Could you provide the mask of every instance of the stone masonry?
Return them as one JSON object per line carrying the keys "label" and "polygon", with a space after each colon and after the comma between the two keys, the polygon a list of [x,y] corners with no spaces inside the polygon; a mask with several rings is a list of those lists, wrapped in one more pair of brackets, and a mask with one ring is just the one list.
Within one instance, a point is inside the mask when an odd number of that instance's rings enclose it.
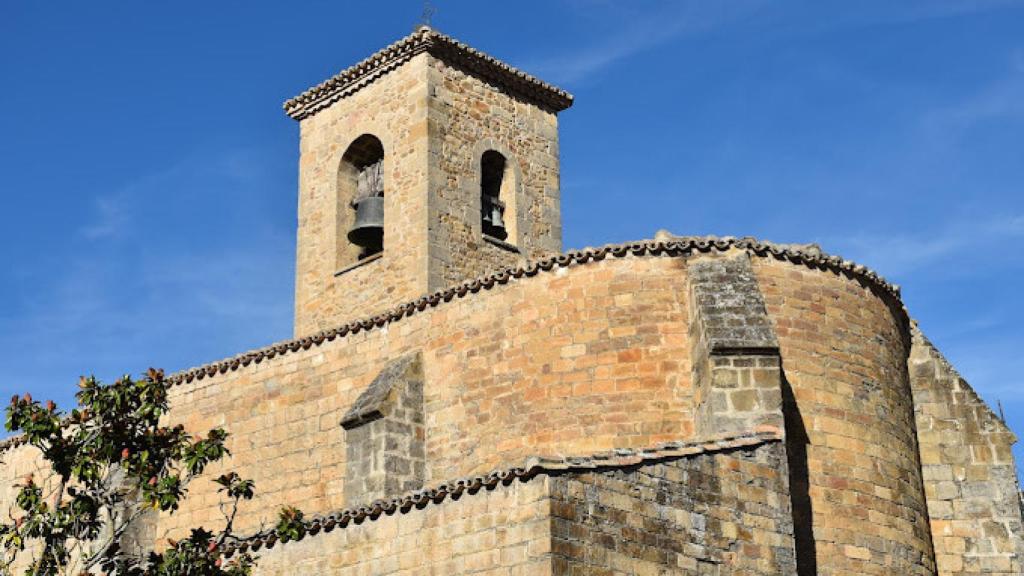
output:
{"label": "stone masonry", "polygon": [[766,310],[749,257],[743,251],[725,257],[696,259],[689,266],[693,318],[690,323],[693,346],[694,382],[699,394],[697,422],[698,433],[737,432],[762,424],[783,427],[782,410],[781,364],[777,339]]}
{"label": "stone masonry", "polygon": [[628,468],[612,468],[584,474],[561,476],[551,479],[552,505],[553,569],[555,574],[721,574],[723,568],[730,572],[754,575],[792,574],[796,570],[790,504],[788,498],[783,444],[774,443],[752,448]]}
{"label": "stone masonry", "polygon": [[[383,310],[397,303],[497,269],[561,251],[557,112],[571,105],[571,96],[532,78],[528,81],[496,61],[425,27],[286,104],[289,114],[300,121],[300,147],[295,334],[299,336]],[[350,194],[340,184],[344,171],[343,158],[350,144],[366,133],[382,141],[384,152],[384,250],[381,257],[359,264],[340,258],[351,221]],[[488,149],[506,156],[514,195],[504,200],[514,209],[505,215],[516,235],[503,242],[488,241],[481,232],[480,159]],[[329,106],[320,107],[323,101],[336,99]]]}
{"label": "stone masonry", "polygon": [[345,493],[348,504],[357,504],[421,488],[424,480],[424,451],[423,376],[421,357],[417,354],[399,358],[388,364],[356,401],[342,420],[341,425],[345,430],[346,460]]}
{"label": "stone masonry", "polygon": [[[284,104],[300,131],[295,338],[171,375],[171,420],[194,432],[226,427],[231,455],[210,477],[229,469],[256,481],[256,498],[241,507],[234,528],[248,535],[239,546],[256,554],[259,575],[775,575],[904,575],[1021,574],[1024,543],[1011,433],[908,318],[897,288],[869,269],[807,245],[783,245],[746,238],[686,237],[660,232],[655,239],[561,253],[558,113],[572,105],[571,95],[425,26]],[[362,260],[346,235],[353,223],[353,170],[381,158],[384,200],[383,251]],[[150,517],[135,533],[157,547],[195,527],[222,523],[216,484],[199,480],[176,514]],[[486,237],[482,224],[483,154],[505,159],[499,200],[504,204],[507,238]],[[1,445],[0,502],[11,504],[13,482],[39,467],[38,454],[15,438]],[[265,528],[281,505],[299,506],[313,524],[300,541],[281,541]]]}
{"label": "stone masonry", "polygon": [[917,428],[933,539],[940,571],[949,574],[1021,574],[1024,551],[1024,530],[1021,523],[1021,503],[1011,448],[1017,438],[976,394],[918,329],[914,325],[910,367],[911,384],[914,397]]}

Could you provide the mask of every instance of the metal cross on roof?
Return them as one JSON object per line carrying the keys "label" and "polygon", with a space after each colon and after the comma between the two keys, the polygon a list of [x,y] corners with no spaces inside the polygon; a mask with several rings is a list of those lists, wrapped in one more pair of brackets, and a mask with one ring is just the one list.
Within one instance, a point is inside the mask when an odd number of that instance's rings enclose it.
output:
{"label": "metal cross on roof", "polygon": [[437,8],[428,0],[424,0],[423,5],[423,9],[421,15],[421,19],[420,24],[424,26],[431,26],[431,19],[433,15],[437,12]]}

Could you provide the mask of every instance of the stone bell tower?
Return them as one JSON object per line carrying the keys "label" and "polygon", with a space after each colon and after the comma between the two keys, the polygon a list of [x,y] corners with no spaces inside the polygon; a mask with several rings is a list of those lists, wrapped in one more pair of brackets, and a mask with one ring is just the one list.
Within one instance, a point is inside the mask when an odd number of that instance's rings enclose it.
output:
{"label": "stone bell tower", "polygon": [[404,38],[285,103],[285,112],[301,124],[295,332],[298,337],[377,313],[455,283],[561,249],[557,113],[571,106],[573,96],[423,25]]}

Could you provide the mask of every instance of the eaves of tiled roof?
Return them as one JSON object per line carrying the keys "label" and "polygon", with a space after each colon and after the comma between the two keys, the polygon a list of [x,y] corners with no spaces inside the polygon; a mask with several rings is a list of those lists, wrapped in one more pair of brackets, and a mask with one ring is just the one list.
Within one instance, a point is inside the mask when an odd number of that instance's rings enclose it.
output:
{"label": "eaves of tiled roof", "polygon": [[[749,450],[765,444],[782,441],[784,437],[781,429],[771,426],[760,426],[754,430],[745,433],[666,443],[647,449],[618,449],[584,456],[566,457],[531,457],[522,466],[497,470],[485,475],[460,478],[426,489],[413,491],[400,496],[311,518],[306,523],[309,538],[339,528],[343,529],[354,523],[377,520],[382,515],[404,514],[426,506],[441,504],[445,499],[477,494],[481,489],[490,490],[509,485],[516,481],[528,481],[542,475],[576,474],[656,463],[737,450]],[[262,548],[272,548],[279,540],[278,535],[271,528],[243,538],[224,548],[225,555],[231,557],[235,552],[257,551]]]}
{"label": "eaves of tiled roof", "polygon": [[[668,236],[663,238],[570,251],[530,262],[522,266],[504,269],[402,304],[382,314],[358,320],[304,337],[281,342],[170,375],[166,380],[170,386],[189,383],[232,371],[279,356],[309,349],[348,335],[379,328],[450,301],[468,297],[485,290],[555,269],[587,264],[612,258],[664,256],[683,257],[698,254],[742,250],[753,256],[776,259],[811,268],[825,270],[857,279],[872,287],[891,300],[904,315],[899,286],[891,284],[873,270],[837,256],[825,254],[813,245],[778,244],[749,238]],[[19,435],[0,441],[0,453],[23,443],[23,437]]]}
{"label": "eaves of tiled roof", "polygon": [[169,384],[174,385],[191,382],[246,367],[254,363],[317,346],[363,331],[376,329],[453,300],[469,297],[479,292],[555,269],[586,264],[612,258],[665,256],[684,257],[696,254],[742,250],[753,256],[780,260],[851,277],[873,287],[902,310],[899,287],[890,283],[871,269],[839,257],[825,254],[812,245],[777,244],[749,238],[709,237],[672,237],[570,251],[530,262],[522,266],[504,269],[402,304],[382,314],[358,320],[304,337],[281,342],[259,349],[243,353],[231,358],[178,372],[166,378]]}
{"label": "eaves of tiled roof", "polygon": [[292,119],[300,120],[310,116],[343,98],[350,95],[419,54],[426,52],[448,63],[458,66],[511,93],[555,112],[563,110],[572,105],[573,96],[565,91],[504,63],[497,59],[427,26],[421,26],[411,34],[375,53],[367,58],[284,103],[284,110]]}

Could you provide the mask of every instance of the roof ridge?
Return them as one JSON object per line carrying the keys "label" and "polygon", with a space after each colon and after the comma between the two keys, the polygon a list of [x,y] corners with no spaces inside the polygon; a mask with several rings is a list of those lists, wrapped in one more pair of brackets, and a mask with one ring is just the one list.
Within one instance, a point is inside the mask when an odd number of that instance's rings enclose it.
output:
{"label": "roof ridge", "polygon": [[311,335],[278,342],[225,359],[186,369],[168,376],[167,381],[172,385],[186,383],[234,370],[277,356],[308,349],[347,335],[377,328],[438,305],[507,283],[514,279],[533,276],[544,271],[603,260],[608,257],[645,256],[685,256],[695,253],[722,252],[732,249],[742,249],[751,254],[829,270],[861,279],[875,286],[898,302],[900,298],[899,286],[890,283],[871,269],[839,257],[826,254],[812,245],[779,244],[759,241],[750,237],[680,236],[657,240],[649,240],[585,248],[552,255],[515,267],[506,268],[421,297],[399,305],[378,315],[355,320],[334,328],[320,331]]}
{"label": "roof ridge", "polygon": [[568,92],[517,69],[481,51],[427,26],[420,26],[410,34],[389,45],[285,102],[283,107],[287,115],[297,120],[309,117],[338,100],[353,93],[372,81],[423,52],[428,52],[439,57],[443,56],[466,66],[471,70],[520,94],[531,98],[556,111],[570,107],[574,98]]}
{"label": "roof ridge", "polygon": [[[783,440],[783,431],[773,426],[759,426],[754,429],[737,434],[712,436],[701,439],[675,441],[639,449],[617,449],[580,456],[529,457],[522,466],[495,470],[487,474],[458,478],[424,489],[411,491],[395,497],[377,500],[366,505],[349,507],[332,513],[316,515],[306,522],[309,534],[315,536],[321,531],[330,532],[336,527],[345,528],[353,522],[360,523],[368,519],[373,522],[383,514],[407,513],[414,508],[420,509],[430,504],[439,504],[449,497],[458,497],[465,493],[473,495],[481,490],[510,485],[515,480],[528,481],[540,475],[549,475],[642,465],[665,460],[674,460],[759,446]],[[259,550],[262,546],[273,547],[280,538],[273,529],[264,529],[225,547],[225,555],[229,557],[238,551]]]}

